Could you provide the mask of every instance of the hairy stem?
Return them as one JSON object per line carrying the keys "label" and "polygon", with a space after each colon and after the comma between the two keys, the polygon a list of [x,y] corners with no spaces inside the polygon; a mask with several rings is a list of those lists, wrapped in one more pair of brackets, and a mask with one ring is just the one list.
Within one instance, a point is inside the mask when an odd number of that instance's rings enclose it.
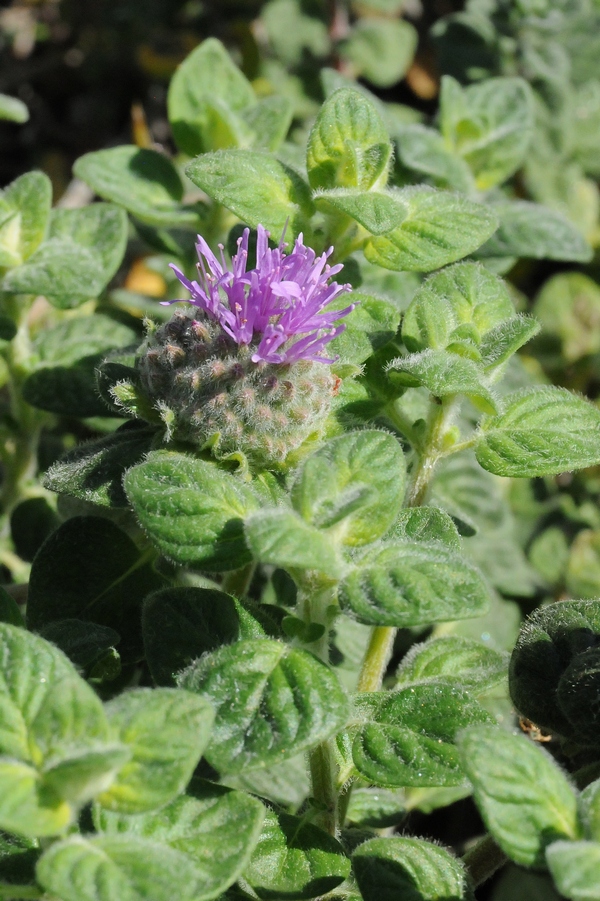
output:
{"label": "hairy stem", "polygon": [[394,627],[379,626],[373,629],[364,659],[357,686],[357,692],[372,692],[377,691],[381,688],[384,675],[391,655],[396,631]]}
{"label": "hairy stem", "polygon": [[474,888],[476,888],[485,882],[501,867],[507,862],[507,857],[497,844],[491,835],[487,834],[463,855],[463,862],[468,872]]}
{"label": "hairy stem", "polygon": [[[338,801],[336,788],[338,767],[332,740],[327,740],[312,750],[309,755],[309,763],[312,787],[312,796],[316,803],[317,812],[315,818],[315,823],[330,834],[335,835],[338,829],[337,808]],[[325,663],[329,663],[330,608],[333,602],[333,586],[321,586],[303,587],[300,592],[299,607],[301,617],[308,624],[316,623],[324,627],[323,635],[319,639],[308,646],[311,651]]]}

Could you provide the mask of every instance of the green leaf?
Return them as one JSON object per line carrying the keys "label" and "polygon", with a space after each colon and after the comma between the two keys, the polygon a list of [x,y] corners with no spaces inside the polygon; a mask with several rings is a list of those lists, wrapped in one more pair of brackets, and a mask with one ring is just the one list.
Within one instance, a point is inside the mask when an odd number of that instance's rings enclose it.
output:
{"label": "green leaf", "polygon": [[480,467],[472,453],[453,455],[441,463],[434,479],[432,502],[441,507],[455,520],[461,534],[467,536],[476,534],[480,530],[492,531],[505,525],[508,514],[508,507],[497,479]]}
{"label": "green leaf", "polygon": [[581,792],[580,799],[580,805],[581,819],[585,828],[586,836],[597,841],[600,840],[600,779],[596,779]]}
{"label": "green leaf", "polygon": [[339,842],[321,829],[295,816],[268,810],[259,841],[243,876],[259,898],[265,901],[276,898],[297,901],[319,897],[333,890],[347,878],[350,872],[350,862]]}
{"label": "green leaf", "polygon": [[482,362],[485,372],[492,370],[506,362],[519,349],[540,331],[540,323],[531,317],[523,315],[518,315],[502,322],[492,329],[483,337],[480,348]]}
{"label": "green leaf", "polygon": [[465,358],[446,351],[429,349],[416,354],[396,358],[388,364],[388,368],[396,372],[398,381],[408,387],[424,387],[436,397],[445,397],[455,395],[465,395],[482,411],[493,414],[497,409],[497,401],[486,383],[486,378],[481,367],[471,359]]}
{"label": "green leaf", "polygon": [[546,851],[546,858],[550,872],[561,894],[573,901],[600,901],[600,888],[598,882],[598,874],[600,870],[600,842],[590,841],[579,841],[573,842],[559,841],[552,844]]}
{"label": "green leaf", "polygon": [[358,191],[354,189],[342,188],[335,188],[325,191],[320,191],[314,198],[318,207],[328,211],[339,211],[354,219],[373,235],[384,235],[401,225],[407,216],[407,208],[396,195],[391,192],[373,191]]}
{"label": "green leaf", "polygon": [[291,510],[283,508],[267,509],[252,513],[245,521],[245,535],[247,544],[254,558],[264,564],[269,564],[287,569],[314,570],[335,579],[340,577],[343,567],[334,537],[305,522],[298,514]]}
{"label": "green leaf", "polygon": [[39,171],[31,171],[17,178],[0,195],[0,266],[18,267],[31,256],[43,240],[47,231],[52,201],[52,185],[47,175]]}
{"label": "green leaf", "polygon": [[475,694],[480,694],[506,680],[508,669],[508,654],[491,649],[481,642],[458,636],[448,635],[414,645],[404,658],[396,674],[398,685],[406,685],[414,682],[439,681],[463,688]]}
{"label": "green leaf", "polygon": [[378,87],[384,88],[392,86],[402,78],[412,62],[418,39],[417,31],[411,24],[403,20],[384,18],[367,17],[359,19],[350,32],[349,36],[338,45],[338,52],[343,59],[349,62],[354,70],[355,77],[363,77]]}
{"label": "green leaf", "polygon": [[216,128],[212,111],[216,104],[221,104],[233,114],[239,114],[256,104],[256,98],[249,82],[233,62],[222,43],[213,37],[203,42],[189,54],[176,71],[169,86],[168,103],[168,114],[174,138],[180,150],[192,156],[232,145],[222,143],[222,133]]}
{"label": "green leaf", "polygon": [[207,153],[197,158],[187,166],[186,173],[192,182],[198,186],[217,202],[222,204],[252,228],[262,224],[270,233],[274,242],[279,240],[289,219],[288,239],[307,229],[313,206],[308,186],[297,172],[267,153],[242,149],[232,149]]}
{"label": "green leaf", "polygon": [[16,552],[25,560],[31,562],[44,541],[57,527],[61,522],[55,510],[45,497],[30,497],[20,502],[12,511],[10,517],[10,526],[11,536]]}
{"label": "green leaf", "polygon": [[65,831],[72,821],[74,812],[70,804],[63,799],[44,790],[40,776],[36,770],[28,764],[2,757],[0,761],[0,825],[9,831],[28,836],[48,836],[60,834]]}
{"label": "green leaf", "polygon": [[372,263],[394,270],[430,271],[467,256],[483,244],[496,230],[498,221],[490,208],[470,201],[461,196],[439,191],[423,186],[405,188],[395,193],[399,201],[406,205],[407,215],[403,223],[386,236],[373,237],[368,240],[365,247],[365,257]]}
{"label": "green leaf", "polygon": [[122,484],[123,475],[130,468],[141,461],[152,445],[157,431],[151,427],[127,424],[114,433],[78,446],[65,454],[49,468],[44,478],[45,487],[59,494],[64,494],[103,506],[118,508],[129,506]]}
{"label": "green leaf", "polygon": [[266,637],[266,633],[259,621],[236,599],[216,589],[175,587],[163,589],[150,595],[144,603],[142,623],[146,659],[155,682],[160,685],[176,685],[176,674],[187,667],[203,654],[242,639],[257,639]]}
{"label": "green leaf", "polygon": [[478,255],[482,257],[510,257],[560,260],[580,262],[588,262],[592,256],[592,250],[577,227],[557,211],[541,205],[523,201],[510,201],[491,207],[500,221],[498,231],[479,250]]}
{"label": "green leaf", "polygon": [[449,267],[426,279],[415,295],[405,314],[402,326],[402,338],[408,350],[413,353],[428,349],[445,349],[449,347],[460,347],[462,343],[469,343],[474,350],[495,327],[515,316],[514,307],[505,284],[481,265],[466,261]]}
{"label": "green leaf", "polygon": [[515,477],[532,477],[557,474],[564,471],[588,467],[600,463],[600,447],[597,439],[600,426],[600,410],[587,401],[562,388],[544,386],[518,391],[506,397],[504,413],[484,419],[476,449],[477,460],[483,468],[497,475]]}
{"label": "green leaf", "polygon": [[307,150],[307,166],[310,184],[313,189],[329,189],[338,187],[353,188],[365,191],[385,184],[392,153],[392,148],[386,128],[376,108],[363,94],[351,89],[344,88],[334,91],[322,106],[309,136]]}
{"label": "green leaf", "polygon": [[263,805],[256,799],[247,794],[194,778],[189,789],[191,795],[182,795],[160,810],[143,815],[127,816],[116,814],[97,807],[94,813],[96,827],[106,835],[126,834],[158,842],[183,854],[195,864],[195,901],[216,897],[238,879],[249,862],[250,856],[260,836],[264,815]]}
{"label": "green leaf", "polygon": [[465,778],[454,743],[458,731],[472,723],[488,723],[492,721],[490,715],[464,691],[443,681],[432,680],[425,683],[415,683],[382,695],[378,693],[359,695],[357,699],[358,711],[365,707],[368,721],[360,727],[353,741],[352,756],[354,764],[361,776],[371,783],[390,787],[419,786],[451,786],[463,784]]}
{"label": "green leaf", "polygon": [[[510,663],[510,692],[517,709],[537,724],[565,736],[576,737],[578,731],[569,716],[569,691],[563,699],[567,704],[566,709],[559,701],[558,693],[563,677],[573,675],[572,664],[583,658],[594,648],[597,636],[600,632],[600,603],[596,601],[567,601],[547,605],[535,611],[522,627]],[[592,683],[580,696],[581,707],[588,709],[583,725],[599,726],[595,714],[595,687]]]}
{"label": "green leaf", "polygon": [[204,569],[220,571],[239,568],[251,561],[251,554],[244,541],[243,522],[248,515],[261,507],[261,499],[249,484],[221,469],[217,465],[179,454],[160,452],[149,455],[147,461],[129,470],[124,477],[124,485],[127,496],[143,528],[164,554],[179,563],[202,565]]}
{"label": "green leaf", "polygon": [[[592,599],[600,597],[600,530],[582,529],[576,536],[570,548],[566,548],[562,559],[563,565],[560,575],[564,575],[568,592],[573,597],[585,599]],[[564,565],[566,561],[566,572],[564,572]]]}
{"label": "green leaf", "polygon": [[107,203],[96,203],[81,209],[59,209],[52,212],[48,239],[41,244],[26,263],[10,271],[2,281],[2,290],[12,293],[41,294],[47,297],[54,306],[64,309],[81,305],[84,301],[98,296],[118,269],[124,255],[127,238],[127,218],[123,210]]}
{"label": "green leaf", "polygon": [[[341,364],[350,363],[358,366],[367,360],[375,351],[389,342],[395,337],[400,320],[400,311],[393,303],[385,299],[354,291],[350,296],[344,295],[338,300],[345,305],[350,301],[358,305],[344,320],[346,329],[328,345],[328,352],[339,355]],[[329,307],[333,309],[333,304]]]}
{"label": "green leaf", "polygon": [[387,531],[400,511],[404,494],[406,466],[401,446],[395,438],[384,432],[373,430],[363,430],[331,439],[305,460],[292,485],[291,494],[293,506],[308,523],[329,532],[335,539],[349,546],[359,546],[373,542]]}
{"label": "green leaf", "polygon": [[460,536],[452,519],[439,508],[425,506],[402,510],[386,538],[407,541],[440,542],[456,552],[460,550]]}
{"label": "green leaf", "polygon": [[141,604],[147,594],[163,585],[163,579],[155,573],[148,561],[149,555],[142,556],[132,540],[114,524],[105,519],[88,516],[78,516],[66,521],[48,538],[36,556],[32,567],[27,606],[27,622],[29,628],[37,630],[57,620],[74,618],[114,628],[121,636],[120,653],[127,660],[138,659],[142,651],[141,636]]}
{"label": "green leaf", "polygon": [[473,617],[483,614],[489,605],[489,595],[485,584],[477,569],[455,552],[436,543],[428,544],[416,542],[392,542],[366,555],[354,569],[340,582],[339,599],[343,610],[361,623],[405,627]]}
{"label": "green leaf", "polygon": [[129,901],[172,901],[173,897],[186,901],[195,899],[195,865],[186,855],[160,843],[126,835],[94,837],[90,839],[74,836],[52,845],[39,860],[36,872],[38,881],[46,891],[64,901],[113,901],[117,898]]}
{"label": "green leaf", "polygon": [[468,163],[475,177],[478,190],[485,191],[503,182],[519,168],[523,161],[532,138],[534,119],[533,95],[528,83],[523,78],[513,77],[489,78],[480,83],[463,89],[451,76],[443,76],[440,103],[440,124],[442,134],[447,144]]}
{"label": "green leaf", "polygon": [[533,311],[542,324],[544,345],[539,350],[546,350],[546,345],[552,341],[551,351],[557,352],[556,344],[558,340],[562,358],[568,363],[572,363],[586,356],[600,353],[600,286],[594,281],[583,273],[572,271],[557,274],[548,279],[535,299]]}
{"label": "green leaf", "polygon": [[131,759],[120,772],[110,788],[97,798],[99,805],[121,813],[134,814],[160,807],[171,801],[185,789],[209,739],[214,716],[211,706],[202,698],[178,689],[157,688],[153,689],[133,689],[115,698],[106,705],[106,712],[112,727],[124,745],[131,750]]}
{"label": "green leaf", "polygon": [[154,150],[130,145],[120,146],[88,153],[78,159],[73,168],[74,174],[89,185],[99,196],[124,208],[143,222],[154,226],[199,226],[199,208],[183,205],[183,186],[177,169],[167,156]]}
{"label": "green leaf", "polygon": [[41,333],[33,343],[36,355],[34,372],[26,378],[23,387],[24,398],[32,405],[60,415],[91,416],[97,415],[106,416],[108,412],[105,402],[99,397],[96,385],[95,368],[109,349],[130,345],[138,337],[132,329],[102,314],[69,319]]}
{"label": "green leaf", "polygon": [[89,673],[97,663],[103,659],[120,641],[120,635],[111,628],[72,618],[55,621],[49,624],[41,630],[42,636],[48,641],[60,648],[78,669]]}
{"label": "green leaf", "polygon": [[255,149],[262,149],[275,152],[284,140],[289,130],[293,118],[294,108],[291,100],[283,96],[273,95],[264,98],[254,105],[244,109],[243,118],[254,134],[252,145]]}
{"label": "green leaf", "polygon": [[416,123],[402,125],[397,134],[397,153],[402,164],[409,169],[429,176],[438,187],[456,190],[466,194],[474,194],[474,180],[469,167],[463,159],[448,149],[442,136],[435,130]]}
{"label": "green leaf", "polygon": [[107,786],[128,757],[127,749],[113,740],[102,705],[96,694],[80,677],[64,655],[49,643],[21,628],[0,623],[0,647],[3,669],[0,687],[0,752],[3,756],[0,766],[0,828],[28,835],[49,835],[62,832],[76,814],[73,805],[82,803]]}
{"label": "green leaf", "polygon": [[205,757],[220,773],[236,773],[285,759],[319,743],[345,725],[348,709],[346,696],[332,671],[308,652],[288,648],[276,641],[256,640],[239,642],[206,655],[188,668],[179,678],[179,684],[209,701],[215,709],[215,729]]}
{"label": "green leaf", "polygon": [[0,96],[0,119],[12,121],[21,124],[29,121],[29,111],[26,105],[22,101],[15,97],[1,93]]}
{"label": "green leaf", "polygon": [[354,872],[364,901],[396,901],[400,898],[412,901],[470,901],[473,896],[463,864],[443,848],[422,839],[394,836],[382,838],[373,838],[361,844],[354,853],[352,860]]}
{"label": "green leaf", "polygon": [[476,803],[489,830],[506,855],[523,866],[543,866],[545,846],[559,838],[578,838],[577,800],[575,791],[565,776],[547,752],[524,737],[510,734],[494,726],[473,726],[464,731],[458,741],[463,767],[473,786]]}
{"label": "green leaf", "polygon": [[2,587],[0,587],[0,623],[5,623],[16,626],[25,627],[25,622],[20,607],[10,594]]}
{"label": "green leaf", "polygon": [[0,340],[5,341],[11,341],[17,333],[17,327],[13,320],[9,317],[0,315]]}
{"label": "green leaf", "polygon": [[407,813],[404,803],[404,793],[400,791],[394,791],[377,788],[365,788],[355,787],[352,792],[347,813],[347,821],[358,826],[381,828],[399,825],[404,819]]}

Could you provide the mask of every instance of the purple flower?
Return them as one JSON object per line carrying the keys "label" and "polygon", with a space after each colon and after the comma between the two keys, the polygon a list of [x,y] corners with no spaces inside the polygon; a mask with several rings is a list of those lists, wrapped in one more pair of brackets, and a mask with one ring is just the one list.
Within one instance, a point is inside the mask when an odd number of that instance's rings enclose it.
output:
{"label": "purple flower", "polygon": [[170,266],[191,295],[189,302],[217,321],[225,332],[239,345],[247,345],[254,341],[259,343],[251,358],[253,362],[292,363],[301,359],[329,363],[338,359],[321,356],[324,346],[345,329],[345,324],[333,325],[354,309],[354,303],[341,310],[324,309],[340,295],[350,290],[350,286],[328,281],[344,267],[326,265],[333,248],[318,257],[312,249],[303,245],[303,235],[298,236],[291,253],[285,254],[283,240],[275,250],[268,247],[268,232],[259,224],[257,240],[257,264],[255,269],[247,270],[249,228],[238,241],[238,252],[232,259],[231,269],[227,269],[222,244],[220,262],[202,237],[198,236],[198,281],[189,281],[175,265]]}

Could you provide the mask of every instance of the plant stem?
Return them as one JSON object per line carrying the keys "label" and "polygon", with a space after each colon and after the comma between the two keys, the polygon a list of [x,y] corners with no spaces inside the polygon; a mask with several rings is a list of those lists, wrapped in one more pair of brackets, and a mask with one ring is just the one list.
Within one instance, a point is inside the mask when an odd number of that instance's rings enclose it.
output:
{"label": "plant stem", "polygon": [[337,765],[332,740],[330,739],[320,744],[310,752],[309,759],[312,787],[312,795],[318,805],[314,820],[315,824],[330,834],[336,836],[338,825],[337,817],[338,809],[338,797],[336,787]]}
{"label": "plant stem", "polygon": [[451,397],[442,399],[432,398],[426,430],[421,452],[412,471],[405,502],[406,507],[418,507],[424,503],[430,486],[436,465],[443,453],[443,440],[449,424],[455,410],[455,399]]}
{"label": "plant stem", "polygon": [[394,627],[379,626],[373,629],[367,649],[357,685],[357,692],[371,692],[378,691],[381,687],[384,675],[391,655],[396,631]]}
{"label": "plant stem", "polygon": [[[309,755],[309,763],[312,787],[312,796],[316,802],[317,811],[314,820],[317,825],[332,835],[336,835],[338,829],[337,810],[337,773],[338,769],[333,740],[326,740],[312,750]],[[324,626],[324,633],[317,641],[310,644],[310,650],[325,663],[329,663],[330,608],[334,600],[334,585],[306,585],[300,589],[299,606],[300,617],[308,624],[316,623]]]}
{"label": "plant stem", "polygon": [[497,844],[491,835],[487,834],[463,855],[462,859],[475,889],[486,881],[502,866],[506,863],[507,857]]}

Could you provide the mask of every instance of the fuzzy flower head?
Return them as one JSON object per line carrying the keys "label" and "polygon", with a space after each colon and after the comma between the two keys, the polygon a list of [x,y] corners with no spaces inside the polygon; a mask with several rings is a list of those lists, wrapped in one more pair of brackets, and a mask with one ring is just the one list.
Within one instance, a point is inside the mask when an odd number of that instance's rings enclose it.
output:
{"label": "fuzzy flower head", "polygon": [[327,261],[334,248],[317,257],[313,249],[304,245],[302,233],[298,238],[291,253],[285,254],[283,240],[275,250],[268,247],[269,232],[257,225],[256,268],[247,270],[249,228],[238,241],[238,253],[232,257],[231,269],[227,268],[222,247],[219,261],[202,237],[198,236],[198,280],[189,281],[175,265],[170,266],[191,296],[188,302],[199,308],[211,319],[219,323],[224,332],[239,345],[257,344],[250,360],[255,363],[288,364],[302,360],[332,364],[337,359],[323,355],[324,347],[345,329],[345,323],[335,324],[354,309],[354,303],[337,311],[326,308],[338,297],[352,288],[329,280],[342,269],[342,265],[328,266]]}

